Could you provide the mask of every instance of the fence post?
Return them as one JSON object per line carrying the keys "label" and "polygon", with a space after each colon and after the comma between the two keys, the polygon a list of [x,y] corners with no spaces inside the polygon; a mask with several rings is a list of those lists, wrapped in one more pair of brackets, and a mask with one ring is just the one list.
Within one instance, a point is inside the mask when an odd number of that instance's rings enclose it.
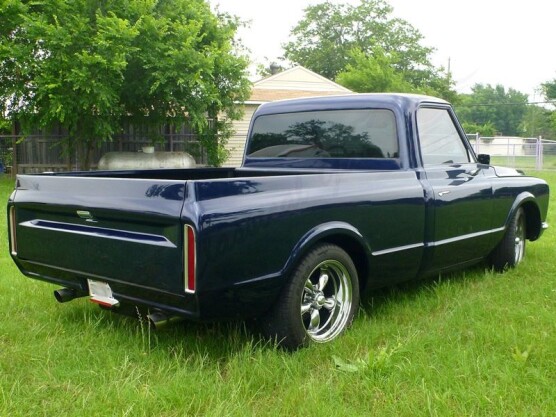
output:
{"label": "fence post", "polygon": [[537,137],[535,145],[535,169],[539,170],[539,141]]}
{"label": "fence post", "polygon": [[12,124],[12,169],[11,173],[12,177],[15,177],[18,173],[18,160],[17,143],[18,145],[16,124],[15,120]]}
{"label": "fence post", "polygon": [[539,136],[536,141],[536,170],[542,170],[543,166],[543,149],[542,138],[543,137]]}
{"label": "fence post", "polygon": [[539,136],[540,149],[539,150],[539,158],[540,162],[539,169],[541,170],[543,169],[544,157],[543,141],[541,136]]}

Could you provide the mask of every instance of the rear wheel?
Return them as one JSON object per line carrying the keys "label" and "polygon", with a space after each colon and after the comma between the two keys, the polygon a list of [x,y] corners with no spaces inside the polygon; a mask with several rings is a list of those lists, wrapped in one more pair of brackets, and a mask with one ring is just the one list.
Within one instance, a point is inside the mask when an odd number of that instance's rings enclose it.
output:
{"label": "rear wheel", "polygon": [[350,325],[359,304],[359,285],[356,269],[350,257],[344,250],[337,246],[328,244],[322,244],[309,252],[294,271],[289,282],[284,289],[280,297],[262,323],[263,333],[284,347],[291,350],[307,345],[312,342],[323,343],[333,340]]}
{"label": "rear wheel", "polygon": [[525,255],[526,241],[526,221],[524,208],[520,207],[514,214],[509,224],[505,234],[502,240],[491,254],[490,259],[491,264],[494,270],[501,272],[508,268],[512,268],[518,265],[523,259]]}

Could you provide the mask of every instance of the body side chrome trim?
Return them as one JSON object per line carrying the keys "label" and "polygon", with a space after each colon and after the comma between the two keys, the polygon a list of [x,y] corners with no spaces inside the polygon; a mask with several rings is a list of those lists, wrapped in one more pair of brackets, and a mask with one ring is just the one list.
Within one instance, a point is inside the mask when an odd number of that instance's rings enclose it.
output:
{"label": "body side chrome trim", "polygon": [[452,243],[464,240],[470,239],[487,235],[501,232],[505,230],[505,227],[501,227],[499,228],[493,229],[486,231],[478,232],[442,240],[435,242],[431,242],[426,244],[427,247],[434,247]]}
{"label": "body side chrome trim", "polygon": [[415,249],[425,247],[424,243],[416,243],[418,244],[413,244],[392,248],[386,249],[374,252],[371,252],[372,256],[378,256],[385,255],[398,252]]}
{"label": "body side chrome trim", "polygon": [[386,249],[378,251],[372,252],[372,256],[379,256],[408,250],[417,249],[423,247],[435,247],[460,241],[474,238],[490,234],[501,232],[505,230],[505,227],[497,228],[496,229],[459,236],[434,242],[412,244],[393,248]]}
{"label": "body side chrome trim", "polygon": [[75,234],[99,238],[110,239],[165,247],[176,248],[176,245],[171,242],[164,236],[111,229],[89,226],[79,225],[68,223],[46,221],[44,220],[32,220],[20,224],[22,227],[26,227],[34,229],[38,229],[49,230],[55,232]]}

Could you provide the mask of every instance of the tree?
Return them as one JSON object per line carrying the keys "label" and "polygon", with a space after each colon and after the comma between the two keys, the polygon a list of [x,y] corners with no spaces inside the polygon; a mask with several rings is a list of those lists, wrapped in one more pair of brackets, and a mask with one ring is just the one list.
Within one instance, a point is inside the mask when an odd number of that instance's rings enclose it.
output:
{"label": "tree", "polygon": [[556,139],[556,118],[554,118],[554,111],[537,105],[529,105],[522,122],[522,128],[526,136],[531,137],[538,137],[540,136],[546,139]]}
{"label": "tree", "polygon": [[541,85],[541,87],[542,91],[546,99],[552,101],[556,100],[556,79],[554,79],[546,82]]}
{"label": "tree", "polygon": [[352,50],[350,55],[352,60],[336,78],[336,82],[356,92],[396,92],[425,94],[438,96],[452,102],[457,102],[457,94],[453,89],[453,85],[448,76],[443,74],[441,70],[429,69],[420,71],[420,79],[408,76],[407,72],[397,70],[398,54],[393,52],[388,54],[380,47],[375,47],[370,56],[358,49]]}
{"label": "tree", "polygon": [[[362,0],[358,6],[328,2],[305,8],[305,17],[294,28],[291,33],[293,40],[283,45],[286,58],[304,66],[332,80],[352,62],[354,49],[360,51],[366,56],[380,59],[379,54],[397,58],[391,62],[395,71],[404,73],[404,78],[414,84],[422,78],[422,72],[432,69],[429,58],[433,49],[420,45],[423,38],[421,33],[404,20],[391,17],[392,9],[384,0]],[[379,47],[381,52],[372,55]]]}
{"label": "tree", "polygon": [[[248,93],[249,85],[245,75],[248,60],[234,54],[233,38],[238,21],[228,16],[215,16],[203,0],[131,0],[124,2],[113,0],[45,0],[41,2],[4,1],[0,10],[0,19],[3,23],[0,33],[0,100],[8,117],[25,121],[30,126],[47,128],[59,123],[69,131],[69,138],[63,145],[67,151],[78,150],[85,169],[89,163],[89,152],[100,142],[109,140],[120,129],[122,117],[131,117],[138,123],[145,123],[154,130],[170,118],[177,124],[188,118],[200,134],[211,164],[218,165],[224,157],[216,129],[226,132],[230,121],[239,117],[236,101],[242,101]],[[218,120],[210,126],[207,117],[216,119],[222,113],[226,113],[228,120]]]}
{"label": "tree", "polygon": [[548,118],[549,120],[548,124],[550,125],[549,132],[551,133],[545,133],[546,137],[550,137],[552,139],[556,139],[556,111],[553,110],[556,105],[556,79],[546,82],[541,85],[542,91],[547,101],[552,101],[552,110],[546,110],[544,114],[545,114],[545,119]]}
{"label": "tree", "polygon": [[473,123],[466,122],[462,122],[462,126],[465,132],[471,134],[477,133],[483,137],[492,137],[496,135],[496,128],[490,121],[486,124],[481,125]]}
{"label": "tree", "polygon": [[489,85],[476,84],[472,89],[472,94],[461,95],[461,103],[456,108],[458,115],[462,122],[478,125],[487,125],[492,124],[498,133],[509,136],[518,136],[523,134],[522,124],[527,111],[528,96],[525,94],[510,88],[507,90],[501,85],[497,85],[493,87]]}
{"label": "tree", "polygon": [[68,130],[69,140],[64,144],[67,151],[72,151],[77,143],[85,161],[95,139],[106,140],[114,133],[121,110],[118,106],[118,94],[126,64],[126,57],[135,33],[129,22],[112,13],[105,13],[88,3],[54,1],[40,3],[8,2],[7,9],[2,8],[2,14],[7,13],[10,24],[1,34],[0,65],[0,101],[5,102],[8,116],[38,127],[50,127],[58,122]]}
{"label": "tree", "polygon": [[416,88],[406,81],[402,73],[395,70],[394,63],[395,57],[389,56],[378,46],[374,51],[372,56],[368,56],[362,51],[357,49],[350,52],[354,63],[349,63],[343,71],[338,74],[336,81],[347,88],[357,92],[416,92]]}
{"label": "tree", "polygon": [[[204,1],[172,0],[162,2],[151,2],[144,9],[140,9],[135,25],[139,35],[134,39],[133,47],[137,52],[130,56],[124,76],[126,81],[122,93],[122,103],[127,114],[133,115],[135,124],[147,123],[156,133],[171,115],[173,123],[179,123],[187,119],[200,134],[201,141],[208,154],[209,164],[219,165],[227,158],[223,141],[230,133],[230,120],[236,120],[241,116],[238,104],[246,99],[251,86],[246,76],[247,58],[235,56],[233,38],[238,25],[237,19],[227,15],[213,16]],[[225,113],[226,119],[219,118],[221,113]],[[211,118],[212,124],[207,123]]]}

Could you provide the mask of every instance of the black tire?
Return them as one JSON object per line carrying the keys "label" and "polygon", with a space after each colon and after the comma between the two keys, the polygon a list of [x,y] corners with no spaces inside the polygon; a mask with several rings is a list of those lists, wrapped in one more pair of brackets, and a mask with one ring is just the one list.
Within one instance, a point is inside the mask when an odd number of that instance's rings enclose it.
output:
{"label": "black tire", "polygon": [[261,319],[260,325],[263,335],[289,350],[294,350],[312,343],[324,343],[333,340],[350,325],[358,308],[360,298],[357,271],[350,256],[338,246],[330,244],[322,244],[311,250],[294,270],[289,281],[285,286],[279,298],[266,316]]}
{"label": "black tire", "polygon": [[523,259],[525,255],[526,239],[526,219],[524,210],[521,206],[516,211],[510,221],[508,227],[502,240],[493,251],[490,256],[490,262],[492,267],[495,271],[502,272],[508,268],[512,268],[518,265]]}

